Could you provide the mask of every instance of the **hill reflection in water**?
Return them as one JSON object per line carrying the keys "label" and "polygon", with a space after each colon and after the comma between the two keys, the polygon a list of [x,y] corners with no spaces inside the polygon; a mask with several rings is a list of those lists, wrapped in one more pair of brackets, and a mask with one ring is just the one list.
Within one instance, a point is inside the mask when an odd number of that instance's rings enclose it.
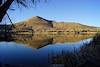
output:
{"label": "hill reflection in water", "polygon": [[14,42],[24,44],[28,46],[29,47],[33,48],[37,48],[37,49],[47,45],[50,44],[63,43],[72,43],[76,42],[87,39],[91,38],[95,35],[52,35],[54,36],[50,35],[32,35],[34,36],[30,35],[15,35],[14,37],[13,35]]}
{"label": "hill reflection in water", "polygon": [[85,46],[85,42],[86,44],[88,43],[93,39],[91,38],[95,35],[12,35],[12,37],[13,41],[9,42],[4,42],[6,41],[0,42],[0,58],[1,56],[0,60],[1,58],[0,62],[4,64],[17,64],[17,65],[21,64],[25,65],[23,64],[33,65],[33,67],[35,63],[35,65],[38,64],[36,65],[40,64],[45,65],[45,64],[49,65],[52,64],[52,57],[54,57],[58,55],[62,55],[62,51],[67,52],[72,52],[73,54],[74,50],[75,49],[79,51],[80,49],[80,47]]}

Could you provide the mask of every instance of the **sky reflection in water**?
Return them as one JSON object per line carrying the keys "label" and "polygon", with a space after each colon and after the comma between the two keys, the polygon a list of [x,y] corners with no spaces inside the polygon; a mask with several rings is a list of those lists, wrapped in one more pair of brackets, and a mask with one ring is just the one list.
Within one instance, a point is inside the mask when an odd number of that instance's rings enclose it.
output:
{"label": "sky reflection in water", "polygon": [[27,45],[21,44],[14,42],[0,42],[0,63],[9,64],[47,64],[51,63],[50,59],[52,55],[53,56],[59,55],[63,52],[61,51],[68,52],[74,52],[74,50],[75,50],[79,51],[81,46],[84,46],[86,42],[87,43],[88,43],[93,39],[91,38],[87,38],[89,39],[85,39],[77,42],[67,43],[68,42],[64,43],[58,43],[48,44],[48,45],[38,49],[29,47]]}

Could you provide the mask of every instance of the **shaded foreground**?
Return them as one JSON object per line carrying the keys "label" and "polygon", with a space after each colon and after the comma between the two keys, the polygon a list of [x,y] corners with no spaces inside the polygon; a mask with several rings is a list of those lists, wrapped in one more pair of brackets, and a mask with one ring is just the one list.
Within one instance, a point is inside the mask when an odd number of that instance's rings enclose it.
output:
{"label": "shaded foreground", "polygon": [[75,53],[68,53],[67,51],[67,53],[63,51],[62,50],[62,55],[60,56],[53,57],[53,63],[56,64],[63,64],[64,66],[65,67],[90,67],[88,66],[95,67],[100,67],[100,34],[97,34],[89,44],[86,44],[86,46],[82,46],[80,52],[77,52],[77,50],[75,50]]}

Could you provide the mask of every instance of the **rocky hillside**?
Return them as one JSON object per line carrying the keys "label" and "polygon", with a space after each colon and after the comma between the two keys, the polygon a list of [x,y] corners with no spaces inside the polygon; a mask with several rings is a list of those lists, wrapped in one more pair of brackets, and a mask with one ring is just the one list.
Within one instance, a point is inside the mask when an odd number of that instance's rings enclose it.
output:
{"label": "rocky hillside", "polygon": [[53,21],[50,21],[38,16],[34,17],[26,21],[17,23],[15,25],[16,28],[14,29],[21,30],[19,29],[23,30],[27,30],[32,29],[36,31],[41,31],[45,30],[49,28],[52,28],[53,27],[52,22]]}
{"label": "rocky hillside", "polygon": [[53,27],[59,30],[74,31],[95,31],[100,30],[100,28],[91,26],[84,25],[79,23],[71,22],[54,22],[53,25]]}
{"label": "rocky hillside", "polygon": [[30,30],[31,29],[35,31],[39,31],[42,32],[40,31],[53,30],[58,30],[71,31],[89,31],[93,32],[97,31],[95,32],[100,31],[100,28],[91,26],[84,25],[79,23],[71,22],[58,22],[50,21],[38,16],[37,16],[35,17],[34,17],[26,21],[17,23],[15,25],[16,28],[13,29],[16,30],[14,29],[19,30]]}

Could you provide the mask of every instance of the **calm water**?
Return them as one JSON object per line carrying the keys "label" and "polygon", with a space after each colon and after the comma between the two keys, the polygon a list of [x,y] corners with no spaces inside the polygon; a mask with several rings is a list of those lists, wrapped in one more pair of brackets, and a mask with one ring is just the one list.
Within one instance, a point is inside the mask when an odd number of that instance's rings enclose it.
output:
{"label": "calm water", "polygon": [[62,51],[67,52],[65,53],[69,52],[74,53],[74,51],[78,51],[76,52],[80,51],[80,49],[81,47],[86,45],[86,44],[90,43],[90,40],[91,42],[93,36],[91,35],[51,35],[53,36],[49,35],[51,36],[41,35],[37,35],[31,36],[27,35],[23,36],[25,35],[21,36],[23,35],[15,35],[17,36],[13,36],[13,41],[8,42],[4,41],[1,41],[0,44],[0,63],[5,64],[50,64],[52,63],[52,59],[50,59],[54,56],[63,54],[62,53]]}

